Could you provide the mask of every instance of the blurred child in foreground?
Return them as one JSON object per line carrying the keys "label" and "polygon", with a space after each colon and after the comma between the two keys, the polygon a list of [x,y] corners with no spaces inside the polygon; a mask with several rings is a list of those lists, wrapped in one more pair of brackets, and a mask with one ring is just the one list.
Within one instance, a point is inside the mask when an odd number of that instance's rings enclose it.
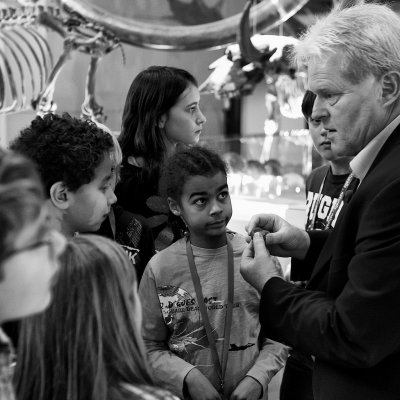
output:
{"label": "blurred child in foreground", "polygon": [[127,256],[121,247],[109,239],[96,235],[81,235],[71,238],[61,259],[61,265],[57,281],[55,285],[53,302],[46,312],[40,315],[22,321],[15,380],[16,393],[19,400],[132,400],[178,399],[166,391],[154,387],[141,334],[142,311],[137,291],[136,275]]}

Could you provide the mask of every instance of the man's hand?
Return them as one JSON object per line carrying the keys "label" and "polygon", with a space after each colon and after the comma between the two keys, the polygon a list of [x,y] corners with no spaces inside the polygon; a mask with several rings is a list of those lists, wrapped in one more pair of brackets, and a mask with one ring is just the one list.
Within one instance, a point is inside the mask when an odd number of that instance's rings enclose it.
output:
{"label": "man's hand", "polygon": [[256,232],[253,237],[253,239],[244,250],[241,260],[240,272],[245,280],[261,293],[266,282],[272,277],[283,277],[283,272],[279,263],[270,254],[265,245],[264,238],[261,232]]}
{"label": "man's hand", "polygon": [[256,400],[260,398],[262,391],[262,387],[260,383],[252,377],[246,376],[239,384],[236,388],[231,395],[230,400]]}
{"label": "man's hand", "polygon": [[197,368],[193,368],[185,377],[184,385],[186,385],[187,390],[192,400],[221,400],[221,396],[210,382]]}
{"label": "man's hand", "polygon": [[285,257],[294,257],[300,259],[304,258],[310,245],[310,240],[308,235],[305,231],[290,224],[282,218],[273,214],[259,214],[252,217],[250,221],[246,226],[246,230],[251,237],[254,232],[261,229],[270,232],[265,235],[265,243],[267,246],[270,253],[276,256]]}

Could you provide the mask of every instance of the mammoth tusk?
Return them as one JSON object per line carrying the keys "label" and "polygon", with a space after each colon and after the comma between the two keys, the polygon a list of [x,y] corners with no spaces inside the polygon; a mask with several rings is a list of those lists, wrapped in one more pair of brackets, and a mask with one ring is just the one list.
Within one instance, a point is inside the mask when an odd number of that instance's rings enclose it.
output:
{"label": "mammoth tusk", "polygon": [[[75,12],[86,19],[104,27],[115,34],[123,43],[135,46],[163,50],[200,50],[220,48],[236,42],[237,28],[240,22],[241,13],[220,21],[205,24],[189,26],[171,26],[150,24],[112,14],[99,7],[80,0],[61,0],[62,4],[67,11]],[[253,29],[257,32],[274,28],[291,17],[306,4],[309,0],[265,0],[252,8],[251,13],[252,20],[256,19]]]}

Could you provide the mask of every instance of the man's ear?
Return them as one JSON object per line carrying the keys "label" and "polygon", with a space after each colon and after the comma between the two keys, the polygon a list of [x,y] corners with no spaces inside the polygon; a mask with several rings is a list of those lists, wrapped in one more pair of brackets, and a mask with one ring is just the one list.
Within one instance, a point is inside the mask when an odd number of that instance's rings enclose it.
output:
{"label": "man's ear", "polygon": [[163,129],[165,126],[167,120],[167,116],[168,115],[165,114],[161,115],[161,116],[158,121],[158,127],[161,129]]}
{"label": "man's ear", "polygon": [[382,98],[384,106],[388,106],[392,104],[399,99],[400,95],[400,74],[396,71],[389,71],[383,76],[382,81]]}
{"label": "man's ear", "polygon": [[70,204],[70,198],[71,194],[70,192],[63,183],[59,181],[53,184],[50,189],[50,199],[54,206],[60,209],[64,210],[68,208]]}
{"label": "man's ear", "polygon": [[171,212],[176,216],[181,216],[181,210],[179,204],[173,199],[169,197],[167,199],[169,206]]}

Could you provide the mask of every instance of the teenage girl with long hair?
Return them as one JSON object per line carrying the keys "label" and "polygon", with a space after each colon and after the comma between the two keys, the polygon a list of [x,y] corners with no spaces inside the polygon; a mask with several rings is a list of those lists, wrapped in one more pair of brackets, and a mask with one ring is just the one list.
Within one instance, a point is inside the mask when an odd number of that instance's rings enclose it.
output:
{"label": "teenage girl with long hair", "polygon": [[123,155],[123,159],[121,171],[121,180],[116,189],[119,204],[126,210],[144,216],[153,230],[157,250],[164,248],[174,240],[179,234],[178,230],[165,229],[168,216],[168,206],[159,196],[158,186],[161,171],[167,157],[175,152],[177,147],[197,144],[206,120],[200,109],[200,96],[196,79],[187,70],[165,66],[151,66],[138,74],[133,81],[128,92],[123,112],[121,131],[119,138]]}

